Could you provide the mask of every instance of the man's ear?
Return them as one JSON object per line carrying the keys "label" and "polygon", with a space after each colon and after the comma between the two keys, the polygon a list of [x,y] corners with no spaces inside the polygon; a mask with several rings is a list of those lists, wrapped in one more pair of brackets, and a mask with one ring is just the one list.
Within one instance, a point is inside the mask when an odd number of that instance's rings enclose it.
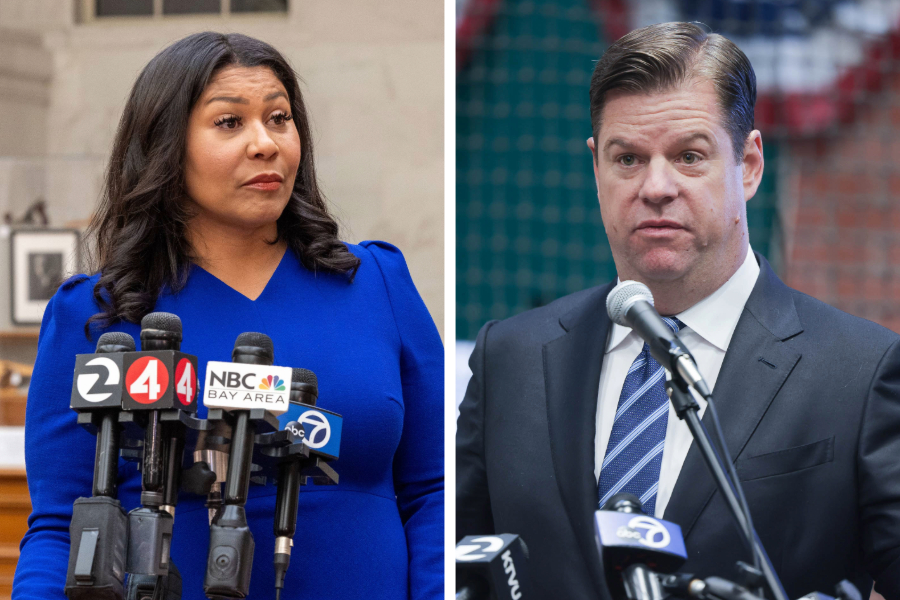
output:
{"label": "man's ear", "polygon": [[764,167],[764,161],[761,134],[758,130],[753,130],[748,136],[745,142],[742,166],[745,202],[750,200],[756,193],[762,178]]}
{"label": "man's ear", "polygon": [[586,142],[588,147],[591,151],[593,160],[592,161],[595,179],[595,184],[597,188],[598,194],[599,198],[599,177],[598,179],[599,171],[598,169],[599,165],[599,160],[598,158],[595,140],[593,137],[589,137]]}

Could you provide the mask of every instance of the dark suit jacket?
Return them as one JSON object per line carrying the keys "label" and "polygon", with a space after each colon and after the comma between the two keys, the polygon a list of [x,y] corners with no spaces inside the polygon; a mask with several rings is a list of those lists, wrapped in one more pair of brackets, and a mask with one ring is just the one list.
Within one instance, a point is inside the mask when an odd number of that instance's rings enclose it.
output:
{"label": "dark suit jacket", "polygon": [[[833,596],[837,581],[850,578],[867,598],[872,579],[887,600],[900,598],[900,336],[866,320],[849,315],[785,286],[760,256],[761,273],[737,325],[713,392],[721,421],[757,530],[790,599],[817,590]],[[457,537],[495,532],[520,534],[530,549],[529,568],[542,599],[606,598],[600,559],[593,537],[592,517],[597,501],[594,461],[595,418],[600,375],[610,323],[604,306],[612,284],[575,293],[546,306],[482,327],[470,363],[474,373],[460,410],[457,438]],[[691,446],[663,518],[681,525],[690,558],[682,571],[735,579],[735,560],[751,561],[733,520],[695,445]]]}

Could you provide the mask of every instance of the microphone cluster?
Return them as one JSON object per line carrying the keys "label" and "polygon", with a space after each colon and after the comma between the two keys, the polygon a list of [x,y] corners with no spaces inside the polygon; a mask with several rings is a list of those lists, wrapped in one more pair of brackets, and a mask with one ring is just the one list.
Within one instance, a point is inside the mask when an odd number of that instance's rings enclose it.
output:
{"label": "microphone cluster", "polygon": [[[274,519],[276,596],[283,586],[296,525],[300,486],[309,482],[338,484],[338,475],[328,463],[338,458],[342,416],[316,407],[318,388],[313,371],[275,366],[272,340],[262,333],[243,333],[237,338],[230,362],[208,362],[203,397],[208,412],[206,420],[196,416],[200,394],[197,357],[181,352],[182,326],[178,316],[160,312],[147,315],[141,322],[141,351],[136,351],[133,337],[120,331],[101,335],[94,354],[77,355],[70,407],[78,413],[77,423],[97,436],[92,496],[75,500],[70,528],[71,547],[65,591],[70,600],[160,598],[175,600],[181,597],[181,576],[170,558],[175,511],[180,490],[206,497],[210,515],[210,542],[203,590],[209,599],[248,597],[255,543],[244,510],[250,484],[277,485],[277,504]],[[140,506],[126,513],[117,497],[118,457],[139,462],[142,486]],[[290,410],[298,412],[298,419],[281,430],[277,416]]]}
{"label": "microphone cluster", "polygon": [[[762,572],[741,561],[737,563],[740,582],[735,582],[716,576],[701,578],[688,573],[676,573],[684,564],[687,558],[686,548],[680,527],[676,524],[651,517],[643,513],[640,500],[631,494],[619,493],[610,498],[601,510],[595,511],[594,524],[595,539],[604,567],[606,583],[613,600],[663,600],[671,598],[685,600],[764,600],[763,591],[757,591],[765,579]],[[837,584],[834,598],[816,591],[799,600],[862,600],[859,591],[848,581],[844,580]]]}

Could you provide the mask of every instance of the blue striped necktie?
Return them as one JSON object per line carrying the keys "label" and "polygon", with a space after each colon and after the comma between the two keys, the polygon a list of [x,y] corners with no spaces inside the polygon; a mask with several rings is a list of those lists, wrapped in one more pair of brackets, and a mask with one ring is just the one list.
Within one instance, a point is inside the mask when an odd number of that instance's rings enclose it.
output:
{"label": "blue striped necktie", "polygon": [[[645,343],[641,352],[630,367],[623,386],[598,483],[599,509],[616,493],[625,492],[633,494],[639,498],[646,514],[654,516],[667,425],[669,400],[665,390],[665,369],[650,355],[649,346]],[[667,325],[676,333],[685,325],[676,318],[662,317]]]}

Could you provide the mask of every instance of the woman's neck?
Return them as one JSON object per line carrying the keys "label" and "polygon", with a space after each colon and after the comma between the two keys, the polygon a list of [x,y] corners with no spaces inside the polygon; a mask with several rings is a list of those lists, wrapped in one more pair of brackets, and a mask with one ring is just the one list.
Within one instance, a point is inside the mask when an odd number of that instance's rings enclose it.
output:
{"label": "woman's neck", "polygon": [[282,241],[275,244],[270,243],[277,237],[277,225],[273,223],[254,229],[227,226],[195,218],[188,227],[188,237],[194,253],[194,261],[205,270],[240,293],[254,300],[261,294],[269,280],[277,268],[286,250],[286,243]]}

